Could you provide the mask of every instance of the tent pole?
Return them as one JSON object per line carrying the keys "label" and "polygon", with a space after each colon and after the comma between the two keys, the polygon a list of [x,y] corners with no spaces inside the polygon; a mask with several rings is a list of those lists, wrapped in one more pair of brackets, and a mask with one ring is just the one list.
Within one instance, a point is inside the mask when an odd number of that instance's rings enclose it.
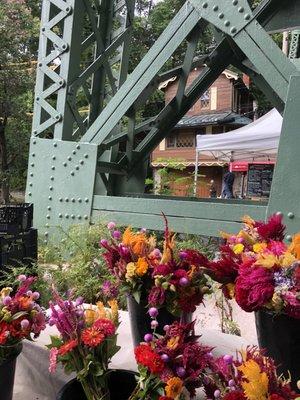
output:
{"label": "tent pole", "polygon": [[199,155],[199,153],[197,149],[196,152],[196,157],[195,164],[194,181],[194,197],[198,196],[197,195],[197,188],[198,172]]}

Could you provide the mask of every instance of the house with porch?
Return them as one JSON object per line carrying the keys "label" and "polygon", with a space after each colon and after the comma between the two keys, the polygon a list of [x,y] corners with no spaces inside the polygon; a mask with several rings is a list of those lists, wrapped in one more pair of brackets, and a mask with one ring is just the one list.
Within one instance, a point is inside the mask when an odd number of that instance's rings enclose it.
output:
{"label": "house with porch", "polygon": [[[253,99],[249,90],[249,80],[247,76],[242,77],[234,71],[224,70],[219,77],[178,123],[168,137],[164,139],[151,155],[151,165],[153,170],[154,184],[157,191],[162,187],[162,169],[169,171],[172,176],[167,183],[170,194],[178,196],[188,196],[192,194],[195,165],[196,141],[196,135],[215,135],[233,130],[246,125],[252,122],[254,111]],[[211,181],[213,180],[217,195],[221,195],[222,179],[226,163],[217,160],[200,154],[199,163],[199,181],[197,187],[197,197],[209,197],[210,193]],[[179,81],[174,77],[162,83],[159,89],[164,91],[166,105],[176,93]],[[191,83],[204,67],[199,67],[191,71],[188,79]],[[238,178],[235,186],[238,190],[239,185]]]}

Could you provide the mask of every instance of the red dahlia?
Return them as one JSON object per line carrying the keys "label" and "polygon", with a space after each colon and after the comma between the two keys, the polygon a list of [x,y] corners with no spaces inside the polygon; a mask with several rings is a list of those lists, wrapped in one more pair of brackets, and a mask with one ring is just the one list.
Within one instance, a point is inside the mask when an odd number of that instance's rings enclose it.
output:
{"label": "red dahlia", "polygon": [[106,336],[111,336],[115,334],[115,326],[111,320],[103,318],[99,318],[101,319],[96,320],[94,324],[93,323],[93,327],[102,333]]}
{"label": "red dahlia", "polygon": [[58,351],[58,354],[63,356],[64,355],[68,353],[73,350],[73,348],[77,347],[78,343],[77,339],[75,339],[67,342],[60,347]]}
{"label": "red dahlia", "polygon": [[105,338],[105,335],[98,330],[93,327],[92,327],[84,330],[81,335],[82,342],[86,345],[90,347],[96,347],[100,344],[102,343]]}
{"label": "red dahlia", "polygon": [[146,344],[142,344],[135,348],[135,356],[137,363],[145,366],[149,369],[151,373],[156,374],[161,372],[164,368],[164,364],[159,355],[153,351],[151,347]]}

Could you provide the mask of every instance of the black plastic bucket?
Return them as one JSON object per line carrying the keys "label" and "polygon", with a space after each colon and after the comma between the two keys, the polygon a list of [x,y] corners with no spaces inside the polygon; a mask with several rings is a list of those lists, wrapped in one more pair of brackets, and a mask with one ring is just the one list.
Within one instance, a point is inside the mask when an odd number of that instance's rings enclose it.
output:
{"label": "black plastic bucket", "polygon": [[255,312],[255,318],[259,347],[266,349],[266,354],[274,359],[277,366],[277,370],[278,374],[284,374],[287,378],[289,372],[291,375],[293,388],[296,389],[296,383],[300,378],[300,320],[284,315],[275,315],[271,313],[261,311]]}
{"label": "black plastic bucket", "polygon": [[[144,336],[148,333],[152,333],[151,326],[151,322],[152,320],[148,313],[147,301],[142,298],[139,304],[132,296],[127,296],[127,304],[129,315],[131,330],[132,337],[134,346],[135,347],[144,341]],[[159,313],[157,319],[159,325],[155,331],[159,334],[164,334],[163,328],[165,325],[169,325],[176,321],[178,321],[182,318],[175,317],[169,312],[164,308],[160,308]],[[184,322],[191,322],[192,318],[192,314],[184,314]]]}
{"label": "black plastic bucket", "polygon": [[4,346],[0,346],[1,350],[0,352],[2,356],[6,352],[10,351],[10,354],[6,360],[0,364],[0,400],[12,400],[13,396],[14,380],[15,376],[15,372],[17,357],[21,353],[22,349],[22,345],[20,342],[18,345],[5,348]]}
{"label": "black plastic bucket", "polygon": [[[125,370],[114,370],[109,374],[108,383],[109,388],[110,392],[110,400],[128,400],[128,399],[134,390],[137,384],[135,377],[136,374],[134,372]],[[66,384],[61,390],[58,394],[56,400],[85,400],[86,398],[82,387],[79,381],[75,378]]]}

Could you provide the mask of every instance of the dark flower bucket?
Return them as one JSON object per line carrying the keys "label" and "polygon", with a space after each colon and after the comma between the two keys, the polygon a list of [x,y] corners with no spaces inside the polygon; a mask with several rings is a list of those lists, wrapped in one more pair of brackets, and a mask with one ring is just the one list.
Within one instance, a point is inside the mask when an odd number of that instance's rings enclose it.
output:
{"label": "dark flower bucket", "polygon": [[[115,370],[110,373],[108,380],[108,382],[110,393],[110,400],[128,400],[131,394],[134,390],[137,384],[135,377],[136,374],[134,372],[125,370]],[[58,394],[56,400],[85,400],[86,398],[82,387],[79,381],[75,378],[66,384],[61,390]]]}
{"label": "dark flower bucket", "polygon": [[[13,396],[14,380],[15,376],[15,372],[17,357],[21,353],[22,349],[22,345],[20,342],[18,345],[10,347],[10,355],[7,360],[0,364],[0,400],[12,400]],[[1,346],[0,354],[5,351],[5,346]]]}
{"label": "dark flower bucket", "polygon": [[267,355],[273,358],[278,366],[277,370],[278,374],[283,374],[288,378],[288,371],[290,372],[292,380],[292,387],[296,390],[296,383],[300,378],[300,320],[284,315],[279,315],[277,316],[271,313],[261,311],[255,312],[256,325],[259,347],[266,349]]}
{"label": "dark flower bucket", "polygon": [[[148,333],[152,333],[151,327],[151,323],[152,319],[147,312],[147,301],[142,298],[139,304],[132,296],[127,296],[127,305],[128,309],[131,328],[131,331],[134,347],[138,346],[142,342],[144,341],[144,336]],[[160,308],[157,320],[159,324],[155,332],[159,334],[164,334],[163,328],[165,325],[169,325],[176,321],[180,321],[180,318],[183,322],[187,323],[192,321],[192,313],[186,314],[181,318],[174,316],[164,308]]]}

